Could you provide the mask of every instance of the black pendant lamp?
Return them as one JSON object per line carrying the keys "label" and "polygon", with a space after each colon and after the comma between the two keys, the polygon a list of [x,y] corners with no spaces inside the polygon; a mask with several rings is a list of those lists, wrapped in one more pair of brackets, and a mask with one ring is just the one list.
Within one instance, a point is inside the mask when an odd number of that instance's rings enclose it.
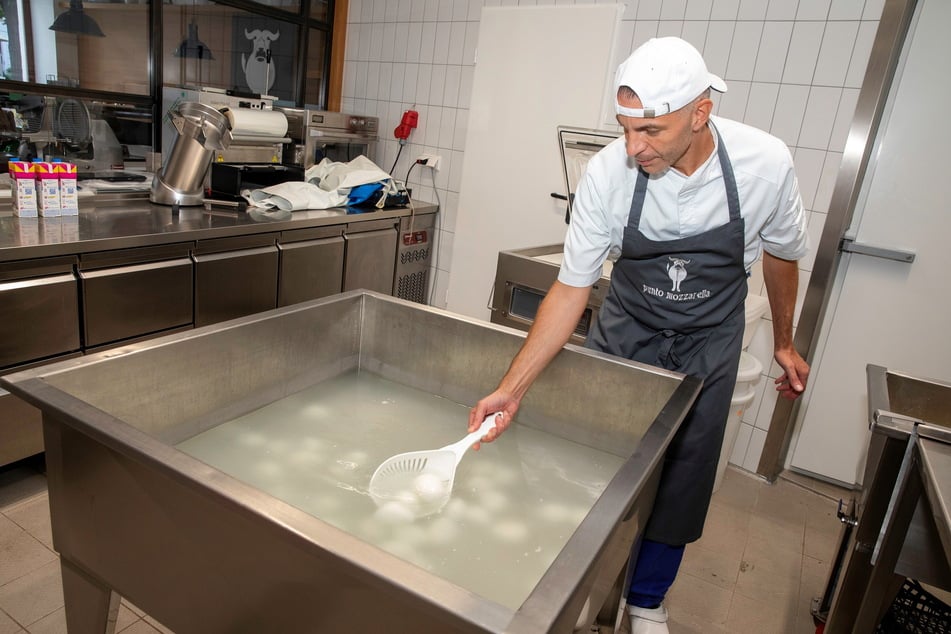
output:
{"label": "black pendant lamp", "polygon": [[197,22],[193,19],[188,26],[188,32],[187,36],[179,45],[172,54],[176,57],[185,58],[215,60],[211,51],[198,37],[198,29]]}
{"label": "black pendant lamp", "polygon": [[100,37],[105,36],[101,29],[94,19],[88,16],[84,13],[82,0],[70,0],[69,9],[58,15],[49,29],[59,32]]}

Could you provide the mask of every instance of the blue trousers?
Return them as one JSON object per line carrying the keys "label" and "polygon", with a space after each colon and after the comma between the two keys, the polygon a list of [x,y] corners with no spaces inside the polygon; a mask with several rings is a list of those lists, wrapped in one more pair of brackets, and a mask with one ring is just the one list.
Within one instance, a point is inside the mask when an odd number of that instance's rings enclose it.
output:
{"label": "blue trousers", "polygon": [[631,556],[635,560],[632,572],[627,603],[637,607],[654,608],[660,605],[676,577],[684,552],[684,545],[672,546],[643,538],[639,549],[635,546]]}

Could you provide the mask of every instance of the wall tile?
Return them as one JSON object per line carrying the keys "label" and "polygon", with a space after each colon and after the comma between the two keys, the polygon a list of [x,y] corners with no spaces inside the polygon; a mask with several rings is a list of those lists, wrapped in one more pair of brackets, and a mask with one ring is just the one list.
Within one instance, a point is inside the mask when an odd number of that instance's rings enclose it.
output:
{"label": "wall tile", "polygon": [[658,21],[638,20],[635,24],[634,33],[631,52],[632,51],[652,38],[657,36]]}
{"label": "wall tile", "polygon": [[457,108],[460,89],[459,87],[461,76],[462,67],[457,65],[449,65],[446,69],[445,90],[443,100],[444,105],[453,108]]}
{"label": "wall tile", "polygon": [[[383,38],[381,43],[380,58],[381,61],[398,61],[396,53],[396,22],[388,22],[383,25]],[[405,48],[405,39],[401,43]],[[405,60],[405,49],[404,47],[403,56]]]}
{"label": "wall tile", "polygon": [[827,23],[812,83],[817,85],[834,86],[843,86],[846,78],[860,24],[858,21],[840,21]]}
{"label": "wall tile", "polygon": [[409,40],[409,30],[410,26],[408,22],[399,22],[395,24],[394,51],[393,61],[398,62],[407,62],[406,56]]}
{"label": "wall tile", "polygon": [[405,74],[406,64],[400,63],[394,63],[391,68],[390,75],[390,84],[389,93],[391,101],[400,102],[404,101],[405,87]]}
{"label": "wall tile", "polygon": [[369,51],[367,59],[372,62],[377,62],[381,61],[381,55],[384,26],[382,23],[375,23],[370,26],[370,32]]}
{"label": "wall tile", "polygon": [[824,22],[796,22],[793,31],[784,71],[783,82],[801,84],[810,84],[814,74],[821,42],[825,26]]}
{"label": "wall tile", "polygon": [[373,5],[372,12],[372,21],[379,23],[385,20],[387,2],[384,0],[374,0],[372,4]]}
{"label": "wall tile", "polygon": [[[441,119],[437,146],[440,150],[440,154],[448,161],[450,152],[453,144],[453,135],[455,130],[456,108],[446,107],[443,111]],[[449,166],[447,162],[446,167],[441,167],[441,171],[448,173]]]}
{"label": "wall tile", "polygon": [[687,0],[664,0],[661,10],[660,17],[661,20],[683,20],[686,14]]}
{"label": "wall tile", "polygon": [[395,2],[391,0],[385,3],[384,14],[384,23],[394,23],[398,20],[399,6],[399,2]]}
{"label": "wall tile", "polygon": [[438,64],[448,64],[451,32],[453,26],[448,22],[438,22],[436,25],[436,31],[434,43],[433,63]]}
{"label": "wall tile", "polygon": [[782,22],[771,21],[765,23],[758,54],[754,70],[753,79],[759,82],[781,82],[792,34],[793,23],[788,21]]}
{"label": "wall tile", "polygon": [[762,21],[743,21],[736,24],[725,79],[730,80],[740,80],[749,81],[753,79],[754,68],[764,26]]}
{"label": "wall tile", "polygon": [[757,468],[762,451],[765,444],[766,432],[760,429],[754,428],[751,434],[749,445],[741,467],[751,472],[755,472]]}
{"label": "wall tile", "polygon": [[807,229],[810,242],[810,249],[806,256],[799,260],[799,268],[804,271],[813,271],[818,247],[820,243],[825,222],[828,216],[827,214],[814,211],[809,213]]}
{"label": "wall tile", "polygon": [[812,209],[825,160],[826,151],[803,148],[796,148],[793,152],[796,172],[802,199],[806,209]]}
{"label": "wall tile", "polygon": [[368,62],[356,62],[350,65],[355,71],[353,74],[355,78],[351,95],[358,98],[366,98],[366,91],[368,67]]}
{"label": "wall tile", "polygon": [[390,94],[391,86],[392,68],[393,64],[385,62],[379,63],[379,77],[378,79],[379,85],[376,99],[383,101],[388,101],[392,98]]}
{"label": "wall tile", "polygon": [[765,20],[766,14],[769,2],[768,0],[741,0],[737,17],[738,20]]}
{"label": "wall tile", "polygon": [[360,33],[362,29],[362,25],[358,24],[351,24],[348,29],[347,38],[345,45],[345,63],[353,61],[357,59],[359,49]]}
{"label": "wall tile", "polygon": [[866,0],[865,7],[863,15],[863,19],[868,20],[880,20],[883,12],[886,0]]}
{"label": "wall tile", "polygon": [[795,20],[798,3],[790,0],[769,0],[769,4],[766,16],[766,20]]}
{"label": "wall tile", "polygon": [[[458,213],[459,194],[457,192],[449,191],[445,198],[441,199],[442,203],[439,212],[439,230],[454,233],[456,225],[456,220]],[[439,262],[436,263],[440,268],[449,269],[449,262]]]}
{"label": "wall tile", "polygon": [[750,88],[749,98],[743,121],[748,124],[764,130],[770,130],[780,85],[771,83],[753,82]]}
{"label": "wall tile", "polygon": [[415,105],[417,97],[417,88],[419,64],[406,64],[404,72],[403,101],[409,105]]}
{"label": "wall tile", "polygon": [[861,20],[864,7],[866,3],[865,0],[832,0],[828,20]]}
{"label": "wall tile", "polygon": [[364,1],[362,0],[351,0],[348,4],[348,23],[351,24],[362,22],[362,16]]}
{"label": "wall tile", "polygon": [[468,0],[452,0],[451,21],[466,21],[468,17],[469,4]]}
{"label": "wall tile", "polygon": [[750,82],[738,81],[730,81],[728,84],[728,91],[719,98],[715,113],[719,116],[736,120],[741,121],[746,110],[751,86]]}
{"label": "wall tile", "polygon": [[799,0],[796,18],[798,20],[812,20],[825,21],[828,16],[831,4],[830,0]]}
{"label": "wall tile", "polygon": [[630,0],[624,3],[624,11],[622,15],[622,20],[635,20],[637,16],[638,6],[638,0]]}
{"label": "wall tile", "polygon": [[408,26],[406,49],[406,61],[416,63],[420,61],[420,53],[422,45],[422,34],[423,24],[420,22],[410,22]]}
{"label": "wall tile", "polygon": [[688,0],[685,12],[685,19],[690,20],[708,20],[711,14],[714,2],[711,0]]}
{"label": "wall tile", "polygon": [[835,116],[835,120],[829,142],[828,149],[835,152],[844,152],[846,143],[853,119],[860,91],[859,89],[845,88],[842,92],[841,98]]}
{"label": "wall tile", "polygon": [[446,77],[446,65],[434,65],[432,69],[429,95],[426,102],[433,106],[442,105],[444,100]]}
{"label": "wall tile", "polygon": [[436,23],[430,22],[426,22],[422,24],[421,40],[419,58],[419,62],[425,64],[430,64],[434,62],[434,51],[436,40]]}
{"label": "wall tile", "polygon": [[704,50],[708,25],[708,22],[704,21],[693,20],[683,22],[683,28],[681,37],[692,44],[696,48],[700,51]]}
{"label": "wall tile", "polygon": [[733,43],[733,38],[735,23],[730,21],[712,21],[709,26],[704,47],[702,51],[709,71],[721,77],[725,75],[731,47]]}
{"label": "wall tile", "polygon": [[460,90],[459,94],[458,107],[463,108],[469,108],[471,103],[471,99],[474,71],[474,66],[463,66],[460,79]]}
{"label": "wall tile", "polygon": [[423,20],[426,22],[433,22],[438,19],[439,7],[441,0],[426,0]]}
{"label": "wall tile", "polygon": [[772,122],[769,131],[774,135],[780,138],[790,146],[797,146],[810,88],[806,86],[784,84],[780,87]]}
{"label": "wall tile", "polygon": [[831,200],[841,164],[843,156],[842,152],[827,152],[814,203],[813,202],[814,211],[823,213],[829,213]]}
{"label": "wall tile", "polygon": [[412,0],[399,0],[397,11],[397,20],[400,22],[409,22],[411,18],[412,8]]}
{"label": "wall tile", "polygon": [[453,150],[461,152],[465,149],[466,136],[468,131],[468,122],[469,110],[460,108],[457,112],[452,144]]}
{"label": "wall tile", "polygon": [[664,0],[641,0],[638,2],[636,20],[659,20],[661,17],[661,13]]}
{"label": "wall tile", "polygon": [[420,106],[429,105],[430,90],[432,79],[433,67],[430,65],[419,65],[418,79],[417,84],[416,93],[414,101]]}
{"label": "wall tile", "polygon": [[862,22],[857,35],[846,79],[846,86],[852,88],[860,88],[863,82],[867,65],[874,41],[878,26],[878,22]]}
{"label": "wall tile", "polygon": [[[778,393],[772,380],[766,378],[764,382],[765,386],[760,408],[755,419],[754,427],[758,430],[767,431],[770,426],[772,415],[778,400]],[[755,457],[758,461],[759,456]]]}
{"label": "wall tile", "polygon": [[767,385],[772,383],[764,375],[760,375],[757,383],[753,386],[754,396],[751,402],[742,413],[741,420],[748,424],[753,425],[756,419],[757,412],[759,411],[763,399],[763,395]]}
{"label": "wall tile", "polygon": [[729,458],[730,463],[738,466],[742,466],[748,447],[753,428],[753,425],[741,423],[737,435],[733,450]]}
{"label": "wall tile", "polygon": [[468,0],[467,21],[479,21],[481,18],[482,6],[483,4],[482,0]]}
{"label": "wall tile", "polygon": [[380,78],[380,64],[375,62],[370,62],[367,66],[367,82],[365,94],[366,99],[378,99]]}
{"label": "wall tile", "polygon": [[731,21],[736,19],[739,11],[740,0],[716,0],[713,4],[710,16],[710,20],[729,20]]}
{"label": "wall tile", "polygon": [[683,25],[683,21],[671,20],[662,20],[658,22],[657,37],[682,37]]}
{"label": "wall tile", "polygon": [[815,86],[811,88],[798,141],[798,146],[825,150],[829,148],[835,117],[841,98],[842,89],[837,87]]}
{"label": "wall tile", "polygon": [[447,59],[447,63],[460,65],[463,63],[465,48],[465,44],[467,25],[465,22],[453,22],[450,26],[450,35]]}
{"label": "wall tile", "polygon": [[426,0],[412,0],[410,16],[410,21],[415,22],[422,22],[424,19],[426,3]]}
{"label": "wall tile", "polygon": [[442,117],[444,109],[440,106],[431,105],[429,109],[427,122],[424,130],[423,139],[424,144],[432,147],[434,152],[439,139]]}

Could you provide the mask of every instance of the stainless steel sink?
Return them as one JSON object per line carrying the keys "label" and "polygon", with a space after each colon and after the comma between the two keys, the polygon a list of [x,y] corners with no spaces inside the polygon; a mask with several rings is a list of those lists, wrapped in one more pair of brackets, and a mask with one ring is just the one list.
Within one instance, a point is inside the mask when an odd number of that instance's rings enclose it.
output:
{"label": "stainless steel sink", "polygon": [[495,386],[525,334],[375,293],[356,291],[255,315],[2,377],[4,387],[42,409],[54,546],[60,554],[69,632],[110,632],[121,594],[176,632],[566,632],[598,621],[610,630],[619,619],[628,550],[641,533],[653,501],[664,452],[700,388],[696,379],[567,345],[524,399],[518,423],[622,457],[621,467],[518,610],[493,602],[397,557],[175,448],[178,442],[323,381],[357,369],[464,404],[471,404]]}

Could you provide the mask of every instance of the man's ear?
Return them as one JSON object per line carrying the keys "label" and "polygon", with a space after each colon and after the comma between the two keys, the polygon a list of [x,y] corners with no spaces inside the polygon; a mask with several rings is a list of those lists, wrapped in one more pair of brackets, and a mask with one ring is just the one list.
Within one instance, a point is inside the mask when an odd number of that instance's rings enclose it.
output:
{"label": "man's ear", "polygon": [[693,113],[692,127],[694,132],[698,132],[705,126],[706,126],[713,107],[713,103],[711,99],[707,98],[701,98],[696,103]]}

